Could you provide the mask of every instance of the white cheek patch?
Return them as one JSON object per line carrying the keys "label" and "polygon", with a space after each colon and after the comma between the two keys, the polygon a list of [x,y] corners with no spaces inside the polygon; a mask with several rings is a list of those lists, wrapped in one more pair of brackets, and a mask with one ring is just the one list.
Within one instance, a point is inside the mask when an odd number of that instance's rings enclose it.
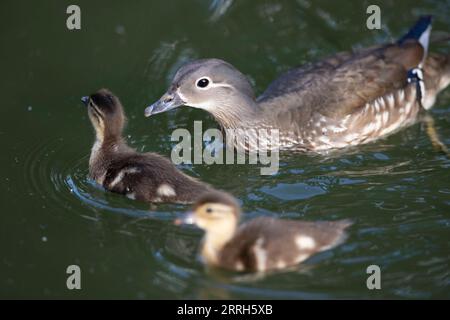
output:
{"label": "white cheek patch", "polygon": [[205,89],[211,88],[224,87],[228,88],[232,88],[234,87],[226,83],[212,83],[207,87]]}
{"label": "white cheek patch", "polygon": [[[206,100],[206,101],[199,102],[195,102],[189,101],[189,100],[186,96],[182,94],[179,88],[176,92],[180,99],[184,101],[188,106],[205,110],[209,111],[217,107],[217,101],[214,100],[214,98]],[[207,87],[203,88],[198,87],[194,83],[195,89],[203,91],[206,91],[213,88],[234,88],[233,86],[226,83],[215,83],[210,80],[210,84]]]}
{"label": "white cheek patch", "polygon": [[[227,87],[232,88],[232,86],[226,83],[215,83],[211,78],[207,77],[204,76],[196,80],[194,84],[197,89],[202,90],[207,90],[211,88],[223,87]],[[197,86],[198,81],[202,79],[206,79],[209,82],[207,86],[205,87],[201,87]]]}
{"label": "white cheek patch", "polygon": [[176,93],[179,97],[180,99],[186,103],[187,103],[187,101],[185,97],[178,88],[176,92]]}
{"label": "white cheek patch", "polygon": [[[176,92],[176,93],[183,102],[188,106],[195,108],[203,109],[208,110],[211,105],[213,105],[208,102],[204,103],[193,103],[183,95],[179,89]],[[199,87],[198,89],[200,89]]]}

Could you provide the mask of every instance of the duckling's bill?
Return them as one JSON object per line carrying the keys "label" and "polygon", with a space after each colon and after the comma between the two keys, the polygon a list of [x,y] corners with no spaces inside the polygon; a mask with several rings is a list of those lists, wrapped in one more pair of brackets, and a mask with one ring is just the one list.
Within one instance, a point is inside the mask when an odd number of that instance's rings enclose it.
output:
{"label": "duckling's bill", "polygon": [[183,105],[185,104],[185,101],[180,97],[178,93],[175,92],[171,93],[167,92],[169,93],[164,94],[158,101],[149,106],[145,109],[145,116],[148,117],[152,115],[168,111]]}
{"label": "duckling's bill", "polygon": [[195,215],[194,212],[190,211],[190,212],[185,213],[182,217],[175,220],[174,223],[175,225],[190,224],[192,224],[191,225],[196,223],[195,219]]}
{"label": "duckling's bill", "polygon": [[86,106],[88,106],[90,98],[89,96],[83,96],[81,99],[82,103]]}

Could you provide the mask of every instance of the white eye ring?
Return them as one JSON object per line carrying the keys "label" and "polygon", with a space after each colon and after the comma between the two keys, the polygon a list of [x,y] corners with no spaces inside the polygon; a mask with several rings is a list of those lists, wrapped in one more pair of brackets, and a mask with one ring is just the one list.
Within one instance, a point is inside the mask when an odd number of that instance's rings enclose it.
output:
{"label": "white eye ring", "polygon": [[195,81],[195,84],[198,89],[205,90],[209,88],[211,84],[213,84],[212,80],[208,77],[201,77]]}

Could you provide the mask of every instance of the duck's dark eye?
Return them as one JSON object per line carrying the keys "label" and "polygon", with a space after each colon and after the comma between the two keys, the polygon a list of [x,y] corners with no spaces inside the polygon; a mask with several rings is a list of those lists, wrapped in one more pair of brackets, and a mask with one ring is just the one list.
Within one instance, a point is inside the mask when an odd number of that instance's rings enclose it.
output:
{"label": "duck's dark eye", "polygon": [[209,80],[205,78],[202,78],[197,81],[197,87],[202,88],[206,88],[209,84]]}
{"label": "duck's dark eye", "polygon": [[206,211],[209,215],[210,214],[213,212],[212,208],[207,208]]}

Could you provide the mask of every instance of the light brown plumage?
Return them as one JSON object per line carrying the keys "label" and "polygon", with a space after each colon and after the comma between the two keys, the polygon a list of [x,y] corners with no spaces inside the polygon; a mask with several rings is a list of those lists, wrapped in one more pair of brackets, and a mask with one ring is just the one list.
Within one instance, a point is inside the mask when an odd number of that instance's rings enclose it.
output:
{"label": "light brown plumage", "polygon": [[[256,100],[249,81],[233,65],[218,59],[204,59],[191,62],[179,69],[165,97],[146,109],[147,116],[172,109],[183,104],[203,109],[211,113],[224,129],[274,129],[279,131],[280,142],[272,148],[317,151],[339,148],[366,143],[387,135],[415,122],[422,110],[431,108],[437,96],[450,82],[450,55],[428,53],[429,36],[431,28],[431,17],[422,17],[409,33],[397,42],[356,51],[339,53],[315,63],[293,69],[280,76]],[[423,70],[423,80],[415,81],[413,74]],[[235,143],[236,147],[249,147]]]}
{"label": "light brown plumage", "polygon": [[347,220],[310,222],[285,220],[264,217],[260,217],[239,225],[240,215],[240,209],[238,203],[228,194],[218,191],[203,194],[195,204],[192,213],[187,214],[184,218],[177,221],[196,225],[206,231],[201,248],[201,255],[206,264],[235,271],[260,272],[283,269],[293,266],[307,259],[313,254],[330,249],[342,243],[346,237],[345,229],[352,224]]}

